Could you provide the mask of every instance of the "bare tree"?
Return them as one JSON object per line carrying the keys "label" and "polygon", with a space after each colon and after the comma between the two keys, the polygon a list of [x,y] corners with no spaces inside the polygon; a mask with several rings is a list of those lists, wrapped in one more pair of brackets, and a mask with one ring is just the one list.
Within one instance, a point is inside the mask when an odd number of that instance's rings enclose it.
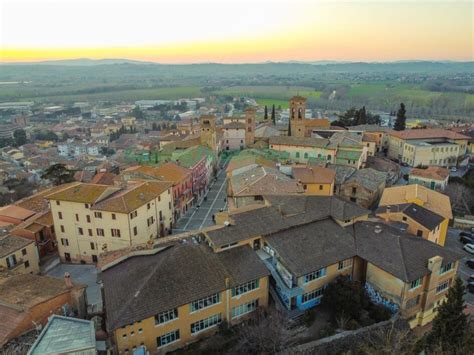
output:
{"label": "bare tree", "polygon": [[393,322],[390,327],[377,330],[368,335],[366,341],[362,343],[359,349],[361,354],[376,355],[377,354],[387,355],[410,354],[415,350],[416,338],[409,328],[401,328],[396,326],[396,322]]}
{"label": "bare tree", "polygon": [[251,353],[264,354],[275,353],[280,351],[291,345],[291,341],[294,337],[293,333],[289,328],[289,321],[283,313],[278,311],[273,311],[269,313],[263,309],[258,311],[256,317],[245,324],[242,324],[238,334],[238,340],[236,345],[232,352],[239,353]]}
{"label": "bare tree", "polygon": [[474,202],[473,191],[468,187],[462,184],[457,182],[449,183],[446,189],[445,193],[450,199],[453,210],[463,210],[470,214],[471,214],[471,207]]}

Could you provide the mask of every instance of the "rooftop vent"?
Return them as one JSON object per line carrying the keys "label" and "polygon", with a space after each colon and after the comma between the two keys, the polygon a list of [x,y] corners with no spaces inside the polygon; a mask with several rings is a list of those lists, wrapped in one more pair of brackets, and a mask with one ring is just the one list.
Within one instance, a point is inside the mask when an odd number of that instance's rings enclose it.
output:
{"label": "rooftop vent", "polygon": [[142,193],[139,194],[139,199],[142,200],[144,199],[144,194]]}
{"label": "rooftop vent", "polygon": [[226,220],[225,222],[224,220],[224,224],[226,227],[230,226],[230,222]]}
{"label": "rooftop vent", "polygon": [[382,231],[382,227],[380,225],[376,225],[375,228],[375,230],[374,230],[376,234],[380,234]]}

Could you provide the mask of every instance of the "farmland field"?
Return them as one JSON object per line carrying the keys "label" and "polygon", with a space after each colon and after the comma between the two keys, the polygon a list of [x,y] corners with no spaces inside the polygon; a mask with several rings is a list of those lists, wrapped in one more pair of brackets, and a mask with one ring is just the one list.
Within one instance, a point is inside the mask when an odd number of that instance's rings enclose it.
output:
{"label": "farmland field", "polygon": [[[165,99],[173,99],[197,97],[202,95],[199,87],[195,86],[170,87],[150,88],[143,88],[120,90],[107,87],[101,87],[99,92],[88,92],[84,88],[85,93],[78,91],[69,91],[67,87],[62,87],[62,91],[52,88],[28,87],[26,84],[19,88],[12,84],[11,87],[0,90],[0,101],[19,100],[33,100],[37,102],[62,103],[66,103],[82,101],[131,101],[142,100]],[[88,89],[93,90],[94,88]]]}
{"label": "farmland field", "polygon": [[272,104],[279,105],[283,108],[288,108],[288,100],[293,96],[298,94],[307,98],[309,102],[316,102],[321,95],[321,91],[316,91],[312,88],[308,87],[275,86],[235,86],[233,87],[228,87],[217,91],[214,93],[221,95],[240,96],[244,96],[252,98],[255,98],[258,104],[264,106],[264,105],[271,106]]}

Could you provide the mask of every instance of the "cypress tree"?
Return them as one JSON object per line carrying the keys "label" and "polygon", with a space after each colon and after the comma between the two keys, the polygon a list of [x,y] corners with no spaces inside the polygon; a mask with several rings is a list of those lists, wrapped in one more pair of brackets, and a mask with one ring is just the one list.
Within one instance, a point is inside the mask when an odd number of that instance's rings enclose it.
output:
{"label": "cypress tree", "polygon": [[264,119],[267,120],[268,120],[268,110],[267,105],[265,105],[264,110]]}
{"label": "cypress tree", "polygon": [[397,116],[394,126],[394,130],[399,131],[405,130],[406,124],[406,111],[404,103],[401,103],[400,106],[399,111],[398,109],[396,117]]}
{"label": "cypress tree", "polygon": [[433,321],[432,329],[427,335],[425,339],[425,346],[429,348],[439,346],[444,351],[456,351],[462,348],[467,340],[468,330],[469,330],[468,315],[464,314],[465,305],[464,302],[465,286],[458,276],[454,283],[450,288],[448,292],[446,301],[438,308],[438,313]]}
{"label": "cypress tree", "polygon": [[272,105],[271,118],[274,125],[276,124],[275,106],[274,104]]}

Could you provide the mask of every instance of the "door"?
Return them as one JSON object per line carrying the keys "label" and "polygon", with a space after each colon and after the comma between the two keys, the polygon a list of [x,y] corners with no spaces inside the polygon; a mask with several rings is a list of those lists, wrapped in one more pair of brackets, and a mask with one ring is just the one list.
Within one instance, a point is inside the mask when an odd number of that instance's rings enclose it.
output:
{"label": "door", "polygon": [[71,262],[71,260],[70,253],[65,253],[64,256],[66,262]]}
{"label": "door", "polygon": [[97,255],[92,255],[92,261],[93,263],[97,263],[98,262],[98,258]]}
{"label": "door", "polygon": [[433,181],[431,181],[430,186],[433,191],[435,188],[435,182]]}

